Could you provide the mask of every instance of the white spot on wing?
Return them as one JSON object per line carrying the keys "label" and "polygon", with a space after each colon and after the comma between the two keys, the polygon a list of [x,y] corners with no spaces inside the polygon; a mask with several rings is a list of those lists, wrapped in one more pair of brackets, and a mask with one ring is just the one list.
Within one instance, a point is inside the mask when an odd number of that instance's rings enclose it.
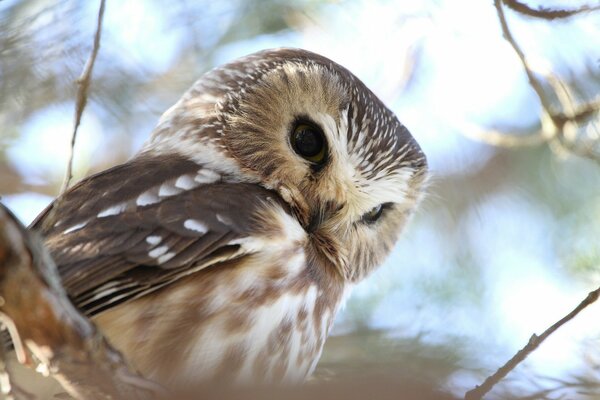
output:
{"label": "white spot on wing", "polygon": [[160,202],[160,198],[159,197],[155,192],[154,190],[151,190],[141,193],[136,200],[136,204],[139,206],[145,206]]}
{"label": "white spot on wing", "polygon": [[168,246],[159,246],[161,247],[157,247],[150,251],[148,254],[150,257],[157,258],[161,256],[169,250]]}
{"label": "white spot on wing", "polygon": [[175,256],[177,254],[174,252],[169,252],[165,254],[158,257],[158,263],[161,264],[166,262]]}
{"label": "white spot on wing", "polygon": [[232,225],[232,221],[231,219],[227,217],[217,213],[216,216],[217,220],[222,223],[226,225]]}
{"label": "white spot on wing", "polygon": [[199,183],[195,181],[193,177],[189,175],[182,175],[176,180],[175,185],[177,188],[185,190],[189,190],[193,189],[199,185]]}
{"label": "white spot on wing", "polygon": [[91,298],[87,301],[89,302],[105,297],[113,293],[117,292],[118,288],[109,288],[111,289],[106,289],[97,293]]}
{"label": "white spot on wing", "polygon": [[184,227],[187,229],[195,231],[203,234],[207,232],[208,228],[205,224],[200,221],[193,219],[186,219],[184,223]]}
{"label": "white spot on wing", "polygon": [[182,192],[182,190],[176,187],[170,183],[163,183],[160,187],[158,194],[161,197],[166,197],[176,195]]}
{"label": "white spot on wing", "polygon": [[87,222],[80,223],[72,226],[66,229],[63,233],[66,234],[76,231],[86,226]]}
{"label": "white spot on wing", "polygon": [[156,245],[162,241],[162,236],[152,235],[146,238],[146,242],[152,245]]}
{"label": "white spot on wing", "polygon": [[110,216],[117,215],[122,212],[126,209],[126,203],[120,203],[118,204],[105,209],[98,213],[97,217],[101,218],[104,217]]}
{"label": "white spot on wing", "polygon": [[194,179],[197,182],[202,184],[206,184],[213,183],[220,179],[220,175],[217,173],[209,169],[200,169]]}

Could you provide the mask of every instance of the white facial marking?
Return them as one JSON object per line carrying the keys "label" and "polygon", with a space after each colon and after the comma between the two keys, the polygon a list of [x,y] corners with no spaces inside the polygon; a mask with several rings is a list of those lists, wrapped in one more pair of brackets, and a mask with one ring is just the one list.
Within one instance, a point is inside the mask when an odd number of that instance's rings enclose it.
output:
{"label": "white facial marking", "polygon": [[195,231],[203,234],[207,232],[209,230],[207,226],[203,223],[200,221],[193,219],[186,219],[184,223],[184,227],[187,229]]}
{"label": "white facial marking", "polygon": [[97,216],[99,218],[115,215],[116,215],[122,212],[126,209],[127,204],[125,203],[119,203],[119,204],[112,206],[101,211]]}
{"label": "white facial marking", "polygon": [[72,226],[66,229],[63,233],[66,234],[76,231],[86,226],[87,222],[80,223]]}
{"label": "white facial marking", "polygon": [[146,242],[152,245],[156,245],[162,241],[162,236],[152,235],[146,238]]}
{"label": "white facial marking", "polygon": [[153,258],[158,258],[169,250],[169,247],[167,246],[161,246],[155,248],[148,253],[149,256]]}

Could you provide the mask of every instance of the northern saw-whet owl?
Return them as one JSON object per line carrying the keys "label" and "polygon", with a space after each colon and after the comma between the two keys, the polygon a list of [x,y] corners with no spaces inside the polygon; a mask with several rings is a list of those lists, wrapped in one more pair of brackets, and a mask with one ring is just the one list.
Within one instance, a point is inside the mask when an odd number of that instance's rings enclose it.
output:
{"label": "northern saw-whet owl", "polygon": [[93,319],[110,341],[142,375],[167,384],[215,379],[239,382],[300,382],[313,372],[334,317],[350,288],[376,268],[389,253],[420,198],[427,173],[426,157],[409,132],[372,92],[349,71],[329,59],[301,49],[277,49],[255,53],[206,73],[163,115],[144,148],[128,162],[84,179],[61,196],[32,224],[41,233],[58,267],[65,289],[76,306]]}

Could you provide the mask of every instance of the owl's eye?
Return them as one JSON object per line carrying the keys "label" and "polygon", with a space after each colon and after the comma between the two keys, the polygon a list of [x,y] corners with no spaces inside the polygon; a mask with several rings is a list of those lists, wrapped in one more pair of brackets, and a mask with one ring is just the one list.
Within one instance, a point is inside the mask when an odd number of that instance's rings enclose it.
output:
{"label": "owl's eye", "polygon": [[384,204],[381,204],[374,207],[362,216],[362,220],[367,223],[373,223],[377,221],[381,216],[382,215],[384,210],[388,205],[388,203]]}
{"label": "owl's eye", "polygon": [[294,126],[291,138],[292,146],[295,152],[310,162],[317,164],[323,164],[326,157],[326,143],[323,132],[317,127],[311,124],[303,122],[300,122]]}

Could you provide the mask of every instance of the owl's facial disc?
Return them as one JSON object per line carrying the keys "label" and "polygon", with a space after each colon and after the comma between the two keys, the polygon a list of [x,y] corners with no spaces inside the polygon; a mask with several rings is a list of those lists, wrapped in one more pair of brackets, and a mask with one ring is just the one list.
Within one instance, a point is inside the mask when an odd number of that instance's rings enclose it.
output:
{"label": "owl's facial disc", "polygon": [[277,60],[246,86],[243,93],[231,103],[231,113],[227,114],[226,143],[231,151],[251,173],[258,174],[262,185],[279,193],[309,236],[313,248],[348,280],[360,280],[389,253],[401,229],[417,203],[426,173],[425,157],[411,135],[390,110],[354,76],[342,67],[311,53],[294,51],[281,58],[283,51],[273,51]]}
{"label": "owl's facial disc", "polygon": [[[299,49],[275,49],[254,54],[209,72],[176,106],[177,113],[166,112],[161,123],[165,132],[180,131],[177,126],[199,126],[199,131],[181,132],[176,140],[158,130],[154,137],[164,145],[177,142],[178,149],[233,180],[259,184],[278,193],[289,206],[299,223],[307,233],[311,246],[339,270],[345,279],[355,281],[360,279],[377,266],[390,251],[398,235],[420,199],[427,172],[426,158],[412,136],[391,111],[357,78],[343,67],[324,57]],[[198,152],[191,146],[181,144],[186,134],[196,142],[199,135],[203,146]]]}

